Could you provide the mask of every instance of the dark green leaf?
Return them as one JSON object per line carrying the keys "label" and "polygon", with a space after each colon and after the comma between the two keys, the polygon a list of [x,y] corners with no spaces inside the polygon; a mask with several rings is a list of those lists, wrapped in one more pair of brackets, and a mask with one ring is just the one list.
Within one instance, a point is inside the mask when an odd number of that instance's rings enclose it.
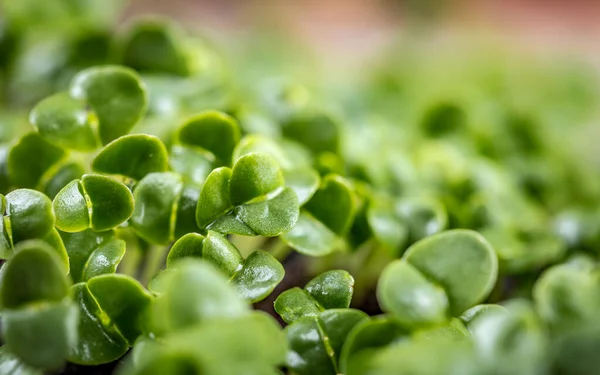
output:
{"label": "dark green leaf", "polygon": [[128,133],[143,116],[147,105],[147,97],[145,89],[139,77],[136,72],[128,68],[117,66],[103,66],[89,68],[77,74],[71,82],[70,94],[73,98],[83,100],[92,108],[98,120],[98,133],[102,144],[106,144]]}
{"label": "dark green leaf", "polygon": [[246,203],[274,192],[284,185],[284,180],[283,175],[276,161],[266,154],[252,153],[240,157],[236,162],[233,168],[229,186],[231,202],[235,205]]}
{"label": "dark green leaf", "polygon": [[26,189],[18,189],[6,195],[7,207],[7,215],[9,216],[12,230],[12,236],[14,243],[28,239],[41,238],[45,237],[54,227],[55,218],[50,199],[42,193],[34,190]]}
{"label": "dark green leaf", "polygon": [[96,231],[103,231],[114,228],[126,221],[131,217],[134,206],[133,197],[129,189],[123,184],[113,179],[104,176],[88,174],[83,176],[81,181],[88,200],[91,205],[90,209],[91,213],[91,228]]}
{"label": "dark green leaf", "polygon": [[283,279],[285,271],[281,263],[270,254],[261,250],[257,250],[248,256],[243,263],[243,267],[230,281],[236,286],[237,290],[243,297],[252,302],[257,302],[268,296]]}
{"label": "dark green leaf", "polygon": [[296,287],[285,291],[279,295],[274,304],[275,311],[276,311],[286,323],[291,323],[303,317],[313,317],[318,315],[323,309],[311,295],[306,290]]}
{"label": "dark green leaf", "polygon": [[354,284],[354,279],[347,271],[341,270],[334,270],[325,272],[314,278],[306,284],[305,289],[324,309],[341,308],[348,308],[352,299]]}
{"label": "dark green leaf", "polygon": [[62,160],[66,155],[64,150],[48,142],[38,133],[33,132],[26,135],[14,146],[10,150],[7,161],[7,169],[11,184],[17,187],[30,188],[36,188],[41,183],[47,172]]}
{"label": "dark green leaf", "polygon": [[154,136],[145,134],[133,134],[120,137],[105,146],[95,158],[92,164],[92,169],[97,172],[102,173],[119,175],[131,178],[135,180],[140,180],[147,175],[154,172],[165,172],[169,169],[168,153],[164,145],[160,139]]}

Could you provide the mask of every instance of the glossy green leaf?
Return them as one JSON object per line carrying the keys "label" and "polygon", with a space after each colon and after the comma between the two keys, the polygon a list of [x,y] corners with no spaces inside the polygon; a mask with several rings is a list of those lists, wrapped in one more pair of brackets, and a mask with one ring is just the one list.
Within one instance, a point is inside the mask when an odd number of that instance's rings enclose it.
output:
{"label": "glossy green leaf", "polygon": [[133,211],[133,197],[127,186],[111,178],[99,175],[85,174],[80,181],[75,180],[68,184],[55,198],[53,202],[53,207],[56,214],[56,226],[60,229],[67,232],[76,232],[91,228],[96,231],[103,231],[114,228],[129,219]]}
{"label": "glossy green leaf", "polygon": [[234,289],[228,285],[227,280],[220,272],[206,261],[188,258],[177,261],[172,270],[159,274],[153,283],[154,289],[159,295],[154,301],[151,307],[151,326],[156,334],[162,334],[187,329],[198,323],[209,321],[219,318],[232,317],[237,317],[247,314],[250,307]]}
{"label": "glossy green leaf", "polygon": [[179,143],[210,152],[213,156],[213,161],[216,166],[229,166],[232,162],[232,155],[235,147],[240,139],[240,131],[239,126],[236,120],[223,112],[213,111],[206,111],[187,120],[180,128],[177,136]]}
{"label": "glossy green leaf", "polygon": [[0,306],[7,309],[16,309],[35,302],[60,302],[69,294],[69,282],[66,276],[66,270],[56,252],[45,242],[38,240],[30,240],[20,243],[15,249],[15,254],[3,268],[0,285]]}
{"label": "glossy green leaf", "polygon": [[297,195],[299,203],[301,206],[308,202],[319,188],[320,182],[320,177],[314,169],[308,168],[294,168],[296,169],[284,170],[284,178],[286,186],[290,187]]}
{"label": "glossy green leaf", "polygon": [[150,173],[167,171],[169,168],[168,153],[164,145],[160,139],[154,136],[145,134],[133,134],[119,137],[105,146],[92,162],[92,170],[101,173],[119,175],[134,179],[135,180],[140,180]]}
{"label": "glossy green leaf", "polygon": [[8,375],[43,375],[43,370],[38,369],[27,365],[16,356],[12,353],[10,353],[4,346],[0,348],[0,373]]}
{"label": "glossy green leaf", "polygon": [[70,182],[76,179],[80,179],[84,175],[85,171],[83,165],[77,162],[68,162],[63,164],[55,171],[53,170],[52,176],[48,180],[44,187],[43,191],[46,195],[52,199],[54,199],[58,192]]}
{"label": "glossy green leaf", "polygon": [[322,312],[316,317],[304,317],[297,320],[285,329],[290,347],[287,358],[288,365],[296,374],[338,374],[340,352],[343,344],[351,330],[362,321],[367,318],[366,314],[360,311],[351,309],[333,309]]}
{"label": "glossy green leaf", "polygon": [[230,281],[236,286],[237,290],[243,297],[252,302],[257,302],[268,296],[283,279],[285,271],[283,266],[271,254],[261,250],[257,250],[250,254],[243,262],[243,267]]}
{"label": "glossy green leaf", "polygon": [[137,73],[129,68],[117,66],[102,66],[89,68],[77,74],[73,79],[70,86],[70,94],[73,98],[85,101],[93,110],[98,120],[98,134],[102,144],[106,144],[128,133],[144,114],[147,106],[147,97],[145,89]]}
{"label": "glossy green leaf", "polygon": [[106,274],[114,273],[125,253],[126,246],[125,241],[115,238],[112,231],[101,232],[99,233],[88,229],[84,231],[76,233],[61,233],[69,258],[71,277],[75,283],[86,281],[95,276]]}
{"label": "glossy green leaf", "polygon": [[70,349],[77,341],[76,326],[78,318],[78,311],[70,298],[66,298],[62,301],[50,303],[46,302],[36,305],[32,305],[17,309],[4,310],[2,314],[3,327],[2,333],[6,348],[19,357],[21,361],[32,367],[47,369],[59,369],[63,364]]}
{"label": "glossy green leaf", "polygon": [[408,230],[401,220],[400,220],[391,207],[388,206],[383,202],[378,201],[370,203],[366,212],[366,217],[370,230],[377,241],[383,245],[393,254],[397,254],[399,249],[406,243],[408,235]]}
{"label": "glossy green leaf", "polygon": [[[13,247],[12,239],[12,235],[10,227],[10,221],[8,217],[2,216],[0,219],[0,259],[7,259],[11,257],[14,252]],[[0,195],[0,200],[4,200],[4,197]]]}
{"label": "glossy green leaf", "polygon": [[229,181],[231,178],[232,170],[225,167],[221,167],[213,170],[208,176],[205,183],[202,188],[200,195],[196,212],[196,222],[200,228],[205,228],[213,222],[220,216],[225,214],[232,209],[232,205],[229,194]]}
{"label": "glossy green leaf", "polygon": [[354,283],[354,279],[347,271],[341,270],[332,270],[321,274],[311,280],[306,284],[305,289],[324,309],[343,308],[349,308],[353,293]]}
{"label": "glossy green leaf", "polygon": [[340,241],[340,236],[345,235],[353,221],[356,211],[355,198],[348,182],[338,175],[327,175],[322,179],[320,187],[311,198],[303,207],[295,227],[281,237],[290,246],[301,253],[313,256],[322,256],[333,252]]}
{"label": "glossy green leaf", "polygon": [[152,300],[151,295],[134,279],[128,276],[119,274],[105,274],[88,279],[87,285],[89,290],[94,297],[100,308],[110,319],[123,337],[132,345],[142,332],[142,317]]}
{"label": "glossy green leaf", "polygon": [[388,265],[380,276],[377,289],[378,300],[383,311],[391,313],[406,328],[439,324],[446,321],[449,307],[448,297],[442,287],[431,282],[418,270],[403,260],[396,260]]}
{"label": "glossy green leaf", "polygon": [[200,188],[190,184],[186,184],[183,188],[181,195],[178,202],[175,222],[174,237],[179,238],[183,235],[197,231],[198,227],[196,221],[196,211],[200,192]]}
{"label": "glossy green leaf", "polygon": [[479,320],[486,319],[489,315],[496,314],[509,314],[509,311],[501,305],[491,304],[480,304],[482,305],[477,305],[467,310],[460,316],[460,320],[464,323],[466,327],[470,330],[474,329],[477,325]]}
{"label": "glossy green leaf", "polygon": [[176,144],[172,146],[169,159],[172,170],[182,175],[184,182],[198,186],[201,186],[205,181],[213,167],[213,163],[207,153],[196,148],[188,147]]}
{"label": "glossy green leaf", "polygon": [[178,259],[189,257],[202,258],[218,268],[235,286],[240,294],[249,301],[256,302],[263,299],[270,294],[283,278],[284,274],[283,266],[269,253],[260,250],[254,251],[244,260],[238,249],[222,234],[209,230],[206,237],[195,233],[191,233],[180,238],[172,247],[167,257],[167,266],[172,268]]}
{"label": "glossy green leaf", "polygon": [[480,235],[475,232],[467,230],[450,230],[424,239],[416,243],[407,250],[403,259],[426,277],[442,287],[447,294],[451,313],[457,315],[485,299],[491,291],[496,281],[498,270],[498,262],[495,252],[486,240]]}
{"label": "glossy green leaf", "polygon": [[35,189],[41,182],[47,173],[66,156],[65,150],[46,141],[39,133],[33,132],[22,137],[17,144],[12,147],[7,158],[7,169],[11,184],[18,187]]}
{"label": "glossy green leaf", "polygon": [[168,256],[167,254],[166,264],[168,268],[171,268],[176,261],[182,258],[190,257],[194,257],[201,258],[203,254],[203,245],[205,237],[197,233],[188,233],[175,242],[169,251]]}
{"label": "glossy green leaf", "polygon": [[27,189],[18,189],[6,195],[7,207],[7,214],[10,219],[12,234],[12,238],[14,243],[28,239],[41,238],[45,237],[54,227],[55,217],[52,207],[52,203],[48,197],[38,191]]}
{"label": "glossy green leaf", "polygon": [[311,295],[306,290],[296,287],[283,291],[276,299],[274,305],[275,310],[286,323],[291,323],[303,317],[313,317],[319,314],[323,309]]}
{"label": "glossy green leaf", "polygon": [[224,167],[215,169],[208,177],[201,190],[196,213],[196,221],[201,230],[205,228],[224,233],[229,233],[245,235],[261,235],[271,237],[279,235],[291,229],[296,223],[298,216],[298,201],[296,195],[291,189],[283,187],[283,176],[276,162],[270,157],[264,154],[253,153],[242,156],[236,163],[233,170]]}
{"label": "glossy green leaf", "polygon": [[255,153],[245,155],[238,159],[233,168],[229,185],[230,197],[232,204],[237,205],[249,202],[255,199],[272,193],[284,185],[284,178],[279,166],[275,160],[266,154]]}
{"label": "glossy green leaf", "polygon": [[90,291],[86,283],[78,283],[73,286],[74,299],[78,306],[80,319],[77,327],[79,339],[76,345],[71,347],[68,357],[69,361],[77,364],[88,365],[96,365],[111,362],[119,358],[127,352],[129,346],[126,340],[119,332],[117,328],[107,315],[102,311],[96,300]]}
{"label": "glossy green leaf", "polygon": [[172,240],[174,236],[177,202],[179,201],[183,186],[180,176],[174,173],[168,172],[162,173],[152,173],[143,178],[136,186],[133,192],[135,205],[133,214],[130,221],[131,224],[139,236],[152,243],[165,244]]}
{"label": "glossy green leaf", "polygon": [[363,320],[355,325],[348,335],[343,345],[339,360],[339,368],[342,373],[347,373],[349,370],[349,362],[363,351],[371,350],[381,348],[409,337],[409,332],[402,328],[394,319],[384,315],[380,315]]}
{"label": "glossy green leaf", "polygon": [[93,112],[89,111],[84,101],[72,98],[66,93],[58,93],[43,100],[37,104],[31,112],[29,120],[37,129],[40,135],[59,146],[82,151],[87,151],[95,149],[98,145],[98,141],[94,133],[94,129],[98,126],[98,120]]}

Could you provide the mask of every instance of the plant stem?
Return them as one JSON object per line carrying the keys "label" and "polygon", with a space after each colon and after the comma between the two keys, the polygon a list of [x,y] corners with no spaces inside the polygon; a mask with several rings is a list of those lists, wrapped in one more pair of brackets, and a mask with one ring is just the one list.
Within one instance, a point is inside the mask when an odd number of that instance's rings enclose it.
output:
{"label": "plant stem", "polygon": [[148,285],[149,281],[155,276],[164,264],[165,256],[166,252],[169,247],[157,246],[153,245],[148,248],[147,254],[146,252],[145,257],[145,264],[140,276],[140,282],[144,285]]}

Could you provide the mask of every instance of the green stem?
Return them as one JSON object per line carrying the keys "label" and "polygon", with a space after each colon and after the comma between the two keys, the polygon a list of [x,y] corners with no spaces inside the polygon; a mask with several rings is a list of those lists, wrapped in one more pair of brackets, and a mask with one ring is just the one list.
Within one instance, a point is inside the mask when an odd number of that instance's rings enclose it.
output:
{"label": "green stem", "polygon": [[147,253],[145,255],[145,264],[140,276],[140,282],[144,285],[148,285],[149,281],[155,276],[162,267],[164,263],[165,257],[166,252],[169,247],[165,247],[152,245],[148,249]]}
{"label": "green stem", "polygon": [[291,252],[292,248],[289,246],[283,241],[281,239],[277,239],[269,248],[268,250],[278,261],[283,262]]}

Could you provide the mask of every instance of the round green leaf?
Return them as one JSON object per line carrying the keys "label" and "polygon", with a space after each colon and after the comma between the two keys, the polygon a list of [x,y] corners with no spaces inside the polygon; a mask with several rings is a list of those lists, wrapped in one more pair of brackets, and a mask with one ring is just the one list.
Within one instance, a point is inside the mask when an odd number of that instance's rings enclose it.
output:
{"label": "round green leaf", "polygon": [[68,358],[70,362],[83,365],[97,365],[114,361],[124,355],[127,351],[129,346],[126,340],[119,332],[108,316],[102,311],[96,300],[92,295],[86,283],[78,283],[73,286],[73,290],[74,298],[78,306],[80,319],[77,328],[79,338],[76,345],[71,346]]}
{"label": "round green leaf", "polygon": [[296,224],[289,232],[285,233],[281,236],[282,240],[297,251],[303,254],[311,256],[324,256],[334,251],[337,243],[340,239],[328,228],[320,221],[304,210],[301,210]]}
{"label": "round green leaf", "polygon": [[180,128],[177,136],[180,143],[189,146],[196,147],[211,153],[217,166],[226,166],[231,165],[233,152],[240,139],[240,131],[239,126],[236,120],[230,116],[222,112],[214,111],[206,111],[187,120]]}
{"label": "round green leaf", "polygon": [[406,262],[414,267],[428,279],[432,280],[444,289],[448,297],[451,313],[455,316],[485,299],[491,291],[496,281],[498,272],[498,264],[497,257],[491,245],[480,235],[473,231],[467,230],[450,230],[424,239],[411,246],[406,252],[403,258]]}
{"label": "round green leaf", "polygon": [[209,262],[222,272],[226,277],[231,277],[237,273],[242,267],[243,258],[237,248],[226,238],[217,232],[209,231],[203,243],[202,258]]}
{"label": "round green leaf", "polygon": [[363,351],[381,348],[399,340],[409,337],[409,332],[400,326],[394,319],[384,315],[380,315],[363,320],[356,324],[347,337],[343,345],[339,360],[339,368],[342,373],[346,373],[349,371],[348,364],[352,359]]}
{"label": "round green leaf", "polygon": [[66,270],[57,256],[55,251],[45,242],[38,240],[30,240],[20,243],[15,250],[15,254],[6,264],[3,268],[0,285],[0,304],[3,308],[14,309],[28,305],[35,302],[60,302],[69,294],[69,282],[66,276]]}
{"label": "round green leaf", "polygon": [[177,204],[179,200],[183,186],[180,176],[174,173],[168,172],[162,173],[152,173],[143,178],[136,186],[133,193],[135,205],[133,214],[130,221],[137,234],[144,239],[152,243],[161,244],[165,244],[172,240],[174,236],[176,213]]}
{"label": "round green leaf", "polygon": [[98,126],[95,114],[88,109],[85,102],[71,97],[66,93],[58,93],[43,100],[35,106],[30,115],[29,120],[43,137],[62,147],[83,151],[93,150],[98,146],[98,142],[94,133],[94,129]]}
{"label": "round green leaf", "polygon": [[151,307],[151,318],[150,322],[154,333],[161,334],[187,329],[197,324],[219,318],[233,318],[247,314],[250,308],[249,304],[243,300],[233,287],[229,286],[227,280],[216,268],[206,261],[189,258],[185,258],[175,263],[172,270],[159,274],[153,282],[159,295],[154,301]]}
{"label": "round green leaf", "polygon": [[207,154],[208,153],[196,148],[188,147],[177,144],[172,146],[170,154],[170,165],[173,171],[182,175],[186,183],[192,184],[198,186],[202,186],[205,182],[208,176],[212,172],[213,164]]}
{"label": "round green leaf", "polygon": [[306,284],[305,289],[324,309],[341,308],[349,308],[353,293],[354,283],[354,279],[347,271],[341,270],[333,270],[325,272],[314,278]]}
{"label": "round green leaf", "polygon": [[388,265],[381,274],[377,287],[378,300],[383,311],[392,313],[397,320],[405,327],[410,328],[444,323],[448,318],[449,301],[443,289],[430,281],[414,267],[402,260],[396,260]]}
{"label": "round green leaf", "polygon": [[17,189],[6,195],[7,207],[7,214],[10,218],[13,239],[14,243],[29,239],[38,238],[42,238],[47,235],[54,226],[55,221],[55,217],[50,199],[42,193],[34,190],[26,189]]}
{"label": "round green leaf", "polygon": [[236,287],[238,292],[245,298],[253,303],[261,300],[268,296],[283,279],[285,272],[283,266],[270,254],[261,250],[257,250],[248,256],[243,263],[243,268],[230,280]]}
{"label": "round green leaf", "polygon": [[284,185],[284,180],[283,175],[276,161],[266,154],[252,153],[240,157],[236,162],[233,168],[230,180],[230,192],[231,202],[235,205],[245,203],[272,193]]}
{"label": "round green leaf", "polygon": [[183,258],[188,257],[196,257],[201,258],[203,254],[203,245],[205,237],[197,233],[188,233],[176,241],[171,248],[167,256],[166,262],[167,268],[171,268],[176,260]]}
{"label": "round green leaf", "polygon": [[70,266],[70,274],[73,282],[77,283],[82,281],[86,281],[95,276],[115,272],[118,265],[125,254],[126,246],[125,241],[119,239],[115,239],[112,231],[101,232],[99,233],[88,229],[81,232],[75,233],[61,233],[68,254]]}
{"label": "round green leaf", "polygon": [[62,149],[48,142],[39,133],[33,132],[27,134],[20,139],[18,143],[11,148],[7,160],[7,168],[8,174],[11,184],[17,187],[30,188],[36,188],[41,182],[46,173],[61,161],[66,156],[66,152]]}
{"label": "round green leaf", "polygon": [[128,187],[120,182],[108,177],[97,175],[88,174],[83,176],[81,181],[86,195],[91,205],[90,209],[91,213],[91,228],[96,231],[104,231],[115,227],[125,222],[131,217],[134,206],[133,197]]}
{"label": "round green leaf", "polygon": [[202,188],[198,202],[196,213],[196,221],[199,227],[203,229],[215,221],[218,217],[223,215],[230,211],[233,207],[230,199],[229,188],[229,181],[232,174],[232,170],[226,167],[222,167],[213,170],[207,178],[205,183]]}
{"label": "round green leaf", "polygon": [[296,287],[283,291],[276,299],[274,305],[274,309],[286,323],[291,323],[303,317],[313,317],[318,315],[323,309],[311,295],[306,290]]}
{"label": "round green leaf", "polygon": [[180,198],[178,202],[175,223],[175,230],[174,235],[176,239],[188,233],[194,232],[198,230],[198,227],[196,221],[196,213],[200,191],[200,188],[193,185],[184,185]]}
{"label": "round green leaf", "polygon": [[123,43],[122,50],[122,63],[138,71],[145,72],[165,73],[186,76],[192,73],[192,67],[189,63],[189,58],[184,41],[185,37],[176,24],[161,19],[150,18],[137,21],[128,32]]}
{"label": "round green leaf", "polygon": [[283,133],[285,137],[295,140],[303,144],[315,153],[327,152],[327,151],[335,153],[339,152],[340,137],[338,124],[333,121],[332,118],[324,114],[316,113],[300,113],[293,116],[283,123]]}
{"label": "round green leaf", "polygon": [[142,317],[152,300],[150,293],[144,289],[138,281],[128,276],[119,274],[105,274],[88,279],[87,283],[89,290],[95,299],[101,309],[110,319],[124,338],[128,341],[129,345],[133,345],[138,336],[142,333]]}
{"label": "round green leaf", "polygon": [[447,215],[444,206],[438,201],[431,199],[404,198],[398,201],[395,206],[396,212],[400,219],[406,226],[408,230],[409,244],[432,235],[445,229],[447,225]]}
{"label": "round green leaf", "polygon": [[84,168],[81,163],[75,162],[68,162],[63,164],[55,172],[54,169],[52,175],[49,179],[45,185],[43,192],[53,200],[60,190],[70,182],[76,179],[80,179],[85,172]]}
{"label": "round green leaf", "polygon": [[106,144],[128,133],[143,116],[147,105],[147,95],[141,80],[134,70],[118,66],[102,66],[89,68],[78,73],[71,82],[70,94],[73,98],[85,101],[93,110],[98,120],[98,133],[102,144]]}
{"label": "round green leaf", "polygon": [[135,180],[140,180],[147,175],[154,172],[165,172],[169,169],[168,153],[164,145],[160,139],[154,136],[145,134],[133,134],[120,137],[106,145],[95,158],[92,164],[92,168],[95,172],[119,175],[131,178]]}
{"label": "round green leaf", "polygon": [[65,186],[57,195],[53,201],[53,207],[56,218],[56,227],[63,231],[70,232],[80,232],[90,227],[90,214],[88,205],[82,185],[79,180],[74,180]]}
{"label": "round green leaf", "polygon": [[267,200],[241,205],[235,208],[234,213],[240,220],[254,232],[261,235],[269,237],[277,236],[291,230],[297,222],[299,214],[299,208],[297,196],[293,190],[289,188],[285,188],[276,195]]}
{"label": "round green leaf", "polygon": [[300,205],[303,205],[311,199],[319,187],[320,181],[320,177],[314,169],[310,168],[295,168],[297,169],[286,170],[283,172],[286,186],[290,187],[296,193]]}
{"label": "round green leaf", "polygon": [[5,310],[2,314],[2,333],[6,348],[19,357],[22,362],[33,367],[45,369],[58,369],[63,365],[70,349],[77,341],[77,333],[76,328],[78,317],[78,311],[71,298],[66,298],[61,301],[50,303],[46,302],[33,306],[28,306],[13,310]]}
{"label": "round green leaf", "polygon": [[324,177],[318,190],[308,202],[303,207],[334,233],[338,235],[344,235],[348,230],[353,220],[356,210],[352,188],[346,180],[339,176],[330,174]]}

